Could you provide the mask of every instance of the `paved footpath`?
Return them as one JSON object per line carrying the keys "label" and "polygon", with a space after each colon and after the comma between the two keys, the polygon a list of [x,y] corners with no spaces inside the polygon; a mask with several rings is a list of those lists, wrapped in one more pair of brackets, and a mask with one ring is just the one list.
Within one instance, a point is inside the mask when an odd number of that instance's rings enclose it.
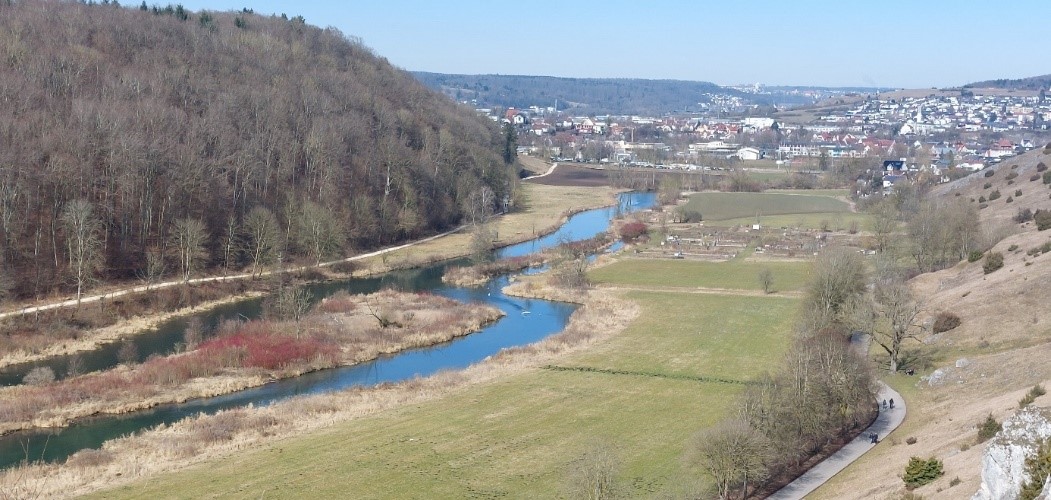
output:
{"label": "paved footpath", "polygon": [[876,433],[881,441],[901,424],[906,414],[906,404],[901,395],[880,381],[881,387],[877,397],[878,401],[894,399],[895,408],[886,410],[881,408],[876,420],[857,437],[834,454],[820,462],[794,481],[767,498],[779,500],[794,500],[803,498],[823,484],[875,446],[870,441],[869,434]]}

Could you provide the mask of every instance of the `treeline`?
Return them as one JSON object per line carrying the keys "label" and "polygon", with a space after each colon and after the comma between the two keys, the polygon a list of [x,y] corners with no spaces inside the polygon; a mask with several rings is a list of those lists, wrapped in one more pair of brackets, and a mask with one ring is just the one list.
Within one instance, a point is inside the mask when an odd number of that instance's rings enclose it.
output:
{"label": "treeline", "polygon": [[791,479],[802,470],[807,460],[868,425],[874,415],[876,387],[871,368],[861,349],[851,343],[849,331],[841,317],[850,302],[860,299],[865,291],[864,263],[857,252],[842,248],[828,248],[816,260],[801,306],[799,332],[781,365],[772,372],[759,378],[740,398],[736,414],[698,435],[688,448],[689,457],[715,480],[715,496],[722,499],[746,498],[764,491],[768,484]]}
{"label": "treeline", "polygon": [[513,198],[514,178],[501,153],[505,145],[498,127],[432,92],[358,42],[333,29],[307,26],[301,18],[265,17],[246,12],[191,12],[180,7],[131,7],[43,1],[0,2],[0,242],[3,270],[0,290],[21,298],[87,286],[94,280],[188,273],[201,267],[257,268],[280,258],[310,260],[432,233],[459,224],[472,193],[486,186],[494,209]]}
{"label": "treeline", "polygon": [[997,79],[971,83],[964,85],[964,88],[995,88],[1021,90],[1047,90],[1051,85],[1051,75],[1042,75],[1017,79]]}
{"label": "treeline", "polygon": [[677,111],[698,111],[698,103],[707,102],[706,93],[752,97],[738,91],[722,87],[711,82],[605,78],[574,78],[516,75],[465,75],[413,72],[416,77],[430,88],[438,90],[459,101],[476,99],[479,106],[502,108],[512,107],[523,108],[533,105],[547,107],[557,105],[558,109],[581,114],[661,114]]}

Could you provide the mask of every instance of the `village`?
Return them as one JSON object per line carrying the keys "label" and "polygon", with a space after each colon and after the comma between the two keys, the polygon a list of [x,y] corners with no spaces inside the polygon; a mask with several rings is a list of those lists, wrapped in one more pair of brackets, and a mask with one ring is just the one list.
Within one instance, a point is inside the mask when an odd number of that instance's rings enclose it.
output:
{"label": "village", "polygon": [[[551,107],[508,108],[504,110],[478,109],[480,113],[517,128],[519,153],[540,156],[551,160],[601,164],[612,163],[664,169],[725,169],[733,165],[789,171],[827,171],[852,159],[857,173],[879,171],[885,178],[871,179],[874,186],[891,184],[921,174],[937,183],[947,182],[1033,149],[1051,137],[1051,101],[1044,92],[1009,92],[962,89],[954,91],[931,91],[927,96],[906,92],[842,97],[825,106],[774,111],[765,116],[746,116],[750,108],[735,97],[704,96],[711,112],[661,116],[574,116]],[[880,165],[889,158],[897,163]]]}

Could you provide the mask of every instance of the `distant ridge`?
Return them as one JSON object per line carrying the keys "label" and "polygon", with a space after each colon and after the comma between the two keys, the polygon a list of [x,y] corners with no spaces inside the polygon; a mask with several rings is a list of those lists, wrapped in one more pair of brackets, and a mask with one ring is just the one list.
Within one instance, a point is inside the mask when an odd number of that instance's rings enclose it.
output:
{"label": "distant ridge", "polygon": [[479,107],[527,107],[533,105],[551,107],[557,105],[560,110],[572,109],[576,112],[596,114],[613,113],[638,114],[657,114],[675,111],[697,111],[700,103],[709,101],[708,94],[717,94],[749,98],[745,93],[704,81],[655,80],[619,78],[575,78],[517,75],[471,75],[412,72],[427,87],[440,91],[458,101],[476,100]]}
{"label": "distant ridge", "polygon": [[1051,88],[1051,74],[1036,76],[1018,79],[997,79],[971,83],[964,85],[965,88],[993,88],[1023,90],[1046,90]]}

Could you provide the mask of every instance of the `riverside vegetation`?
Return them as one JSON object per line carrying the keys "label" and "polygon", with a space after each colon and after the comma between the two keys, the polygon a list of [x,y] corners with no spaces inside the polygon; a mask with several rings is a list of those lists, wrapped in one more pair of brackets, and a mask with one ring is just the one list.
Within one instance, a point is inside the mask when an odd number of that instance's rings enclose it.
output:
{"label": "riverside vegetation", "polygon": [[71,377],[58,382],[38,377],[36,383],[0,389],[0,432],[39,426],[62,426],[79,417],[101,413],[123,413],[166,403],[222,394],[319,369],[371,360],[382,354],[439,343],[470,333],[499,318],[503,314],[492,307],[459,303],[436,295],[385,291],[363,296],[350,296],[344,292],[325,299],[308,313],[306,298],[296,291],[280,292],[270,306],[272,319],[249,321],[229,320],[219,326],[215,335],[206,341],[199,325],[192,322],[185,335],[186,352],[149,359],[140,364],[131,363],[106,371]]}

